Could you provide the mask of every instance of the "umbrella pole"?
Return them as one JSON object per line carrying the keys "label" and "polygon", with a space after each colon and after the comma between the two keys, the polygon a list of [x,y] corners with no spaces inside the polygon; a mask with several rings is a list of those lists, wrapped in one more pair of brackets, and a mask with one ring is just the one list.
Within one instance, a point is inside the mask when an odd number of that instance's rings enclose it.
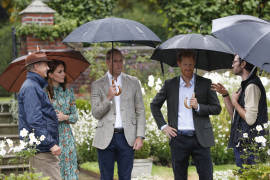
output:
{"label": "umbrella pole", "polygon": [[114,64],[113,60],[114,62],[113,55],[114,44],[112,40],[112,51],[111,55],[112,59],[112,76],[114,79],[113,74],[113,62]]}

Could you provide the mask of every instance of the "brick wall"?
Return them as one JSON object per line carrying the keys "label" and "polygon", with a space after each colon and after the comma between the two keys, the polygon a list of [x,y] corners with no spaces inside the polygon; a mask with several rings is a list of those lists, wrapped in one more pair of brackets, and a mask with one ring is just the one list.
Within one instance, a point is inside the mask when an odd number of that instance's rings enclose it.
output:
{"label": "brick wall", "polygon": [[21,17],[21,23],[24,24],[31,24],[35,23],[33,24],[46,25],[53,25],[54,23],[54,14],[50,13],[51,14],[40,13],[42,14],[30,14],[26,13],[28,14],[22,14]]}

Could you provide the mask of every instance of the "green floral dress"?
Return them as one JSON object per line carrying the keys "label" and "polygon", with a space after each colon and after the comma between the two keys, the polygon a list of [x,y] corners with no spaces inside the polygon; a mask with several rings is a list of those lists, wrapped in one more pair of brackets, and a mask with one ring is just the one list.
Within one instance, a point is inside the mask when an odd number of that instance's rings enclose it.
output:
{"label": "green floral dress", "polygon": [[61,148],[60,163],[60,167],[61,175],[64,180],[77,180],[78,178],[77,156],[76,153],[75,141],[70,124],[76,123],[78,119],[78,115],[76,106],[75,101],[73,90],[67,88],[64,92],[62,87],[59,86],[54,88],[54,96],[52,100],[53,107],[57,110],[60,111],[66,115],[69,115],[69,120],[67,121],[59,122],[59,143]]}

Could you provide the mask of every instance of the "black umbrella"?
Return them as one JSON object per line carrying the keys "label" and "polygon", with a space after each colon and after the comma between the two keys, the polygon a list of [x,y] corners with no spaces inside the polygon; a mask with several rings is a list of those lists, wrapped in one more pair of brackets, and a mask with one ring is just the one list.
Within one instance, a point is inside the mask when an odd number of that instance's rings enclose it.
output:
{"label": "black umbrella", "polygon": [[91,21],[82,25],[69,34],[62,42],[69,43],[75,43],[82,42],[86,43],[109,42],[113,42],[132,43],[144,45],[152,47],[156,47],[161,41],[158,36],[154,33],[148,28],[142,24],[138,22],[131,20],[120,18],[111,17],[107,18],[96,20]]}
{"label": "black umbrella", "polygon": [[202,69],[208,71],[220,69],[228,69],[232,67],[233,54],[231,50],[224,43],[210,35],[192,34],[186,34],[184,35],[178,35],[171,38],[166,41],[159,46],[154,52],[151,59],[160,61],[165,63],[171,66],[177,66],[178,53],[182,50],[195,50],[197,55],[196,60],[197,60],[196,64],[196,68]]}
{"label": "black umbrella", "polygon": [[[158,36],[154,33],[148,28],[142,24],[138,22],[131,20],[120,18],[111,17],[92,21],[82,25],[69,34],[63,41],[65,43],[89,43],[108,42],[112,42],[112,49],[113,47],[113,42],[130,43],[135,44],[139,44],[154,47],[161,42]],[[119,89],[120,93],[121,91],[120,87]],[[113,61],[113,56],[111,60]],[[114,81],[111,83],[114,84]],[[113,62],[112,64],[113,67]]]}
{"label": "black umbrella", "polygon": [[[213,20],[212,25],[212,32],[217,38],[221,40],[231,48],[234,53],[239,55],[243,59],[252,64],[269,72],[270,72],[270,49],[269,51],[270,43],[270,23],[268,22],[252,16],[242,15],[233,15],[235,16],[230,16]],[[230,21],[232,23],[226,23]]]}

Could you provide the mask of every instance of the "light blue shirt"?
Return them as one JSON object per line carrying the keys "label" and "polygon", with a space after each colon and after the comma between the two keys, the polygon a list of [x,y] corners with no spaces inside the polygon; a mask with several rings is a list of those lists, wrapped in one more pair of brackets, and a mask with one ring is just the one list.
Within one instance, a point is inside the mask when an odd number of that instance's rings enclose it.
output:
{"label": "light blue shirt", "polygon": [[[179,96],[178,115],[178,130],[195,130],[194,126],[192,109],[187,109],[184,105],[184,101],[186,97],[189,99],[191,98],[193,93],[196,93],[194,92],[195,84],[195,76],[194,74],[192,78],[190,81],[191,86],[190,87],[186,87],[186,84],[180,75],[179,92]],[[161,130],[163,130],[167,125],[168,124],[161,126]],[[196,111],[198,112],[200,108],[199,103]],[[189,100],[188,103],[189,105]]]}
{"label": "light blue shirt", "polygon": [[192,78],[190,81],[191,86],[187,87],[186,85],[187,85],[185,81],[183,80],[181,76],[180,75],[179,92],[179,96],[178,115],[178,130],[195,130],[194,126],[192,109],[189,109],[184,106],[184,102],[185,98],[188,98],[188,105],[189,103],[190,98],[192,98],[192,94],[194,93],[194,86],[195,88],[194,81],[195,77],[194,74]]}

